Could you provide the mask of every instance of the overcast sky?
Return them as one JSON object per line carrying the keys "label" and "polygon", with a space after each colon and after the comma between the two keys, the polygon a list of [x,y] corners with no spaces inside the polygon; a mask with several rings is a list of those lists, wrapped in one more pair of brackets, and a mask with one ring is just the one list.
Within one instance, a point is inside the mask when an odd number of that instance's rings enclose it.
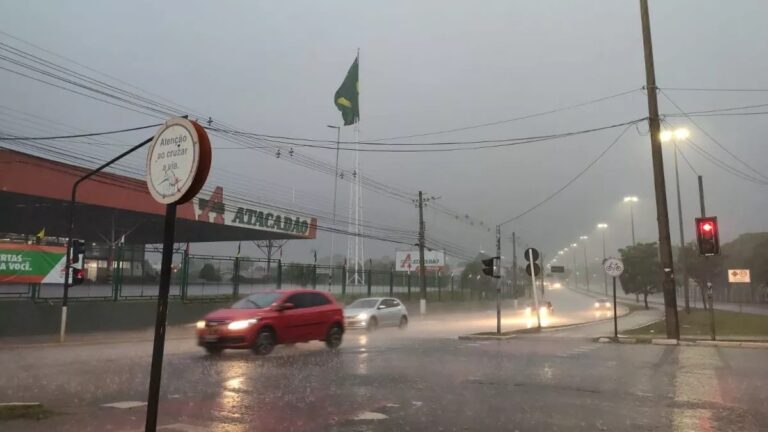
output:
{"label": "overcast sky", "polygon": [[[509,119],[632,90],[638,91],[600,103],[525,120],[396,142],[418,142],[493,139],[559,133],[630,121],[647,116],[640,22],[638,1],[402,1],[372,2],[312,1],[266,2],[44,1],[0,1],[1,30],[220,121],[257,133],[335,140],[335,131],[325,127],[342,122],[332,96],[360,49],[361,141],[429,132]],[[606,148],[624,127],[585,135],[506,148],[450,153],[362,153],[361,168],[367,176],[400,189],[440,196],[439,204],[491,226],[489,231],[427,210],[428,235],[460,246],[467,253],[493,249],[493,226],[523,212],[563,186]],[[657,81],[661,88],[768,88],[767,29],[768,2],[738,1],[650,1]],[[636,194],[635,222],[639,241],[657,239],[648,125],[631,126],[612,149],[568,189],[533,212],[504,227],[505,236],[513,231],[549,255],[586,234],[597,240],[596,223],[607,222],[609,251],[630,242],[629,213],[621,197]],[[330,212],[333,178],[252,150],[235,150],[230,142],[214,141],[214,164],[208,187],[220,184],[227,190],[249,191],[251,198]],[[153,123],[151,118],[67,93],[0,70],[0,104],[90,131]],[[705,182],[708,213],[720,217],[722,238],[727,241],[742,233],[768,230],[766,186],[747,182],[727,173],[684,146],[683,151]],[[765,116],[696,117],[697,124],[757,171],[768,174]],[[768,92],[696,92],[666,91],[686,112],[767,103]],[[417,230],[416,208],[371,191],[364,191],[364,218],[374,224]],[[680,172],[687,240],[691,240],[698,203],[695,173],[681,161]],[[668,118],[672,124],[690,127],[693,141],[712,155],[743,171],[749,171],[683,118]],[[307,260],[313,247],[328,255],[328,235],[321,233],[318,241],[292,242],[286,251],[288,259]],[[664,151],[673,243],[679,243],[671,150]],[[391,255],[398,245],[367,240],[366,256]],[[0,129],[40,133],[0,115]],[[347,183],[340,183],[338,209],[345,218],[349,191]],[[300,153],[331,162],[335,154],[325,150],[297,149]],[[673,115],[677,110],[661,96],[660,112]],[[232,245],[210,245],[200,250],[228,253]],[[0,41],[26,49],[33,49],[0,33]],[[353,154],[342,154],[342,167],[351,168]],[[343,129],[342,140],[355,140],[352,127]],[[142,139],[140,134],[119,138],[125,143]],[[345,251],[344,240],[336,240],[337,254]],[[256,255],[253,245],[243,245],[247,254]],[[599,241],[590,241],[591,250],[598,251]]]}

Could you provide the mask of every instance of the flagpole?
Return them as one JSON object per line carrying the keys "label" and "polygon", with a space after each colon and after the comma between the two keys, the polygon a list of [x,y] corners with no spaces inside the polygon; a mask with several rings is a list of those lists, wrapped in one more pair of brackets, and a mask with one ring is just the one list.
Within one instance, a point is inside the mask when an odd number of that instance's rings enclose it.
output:
{"label": "flagpole", "polygon": [[334,174],[333,205],[331,232],[331,244],[330,248],[328,286],[328,292],[331,292],[332,288],[333,273],[332,269],[333,263],[333,258],[335,251],[335,235],[336,219],[337,199],[338,181],[339,173],[338,175],[340,142],[340,134],[341,126],[334,126],[328,125],[328,127],[337,129],[336,154],[336,158]]}

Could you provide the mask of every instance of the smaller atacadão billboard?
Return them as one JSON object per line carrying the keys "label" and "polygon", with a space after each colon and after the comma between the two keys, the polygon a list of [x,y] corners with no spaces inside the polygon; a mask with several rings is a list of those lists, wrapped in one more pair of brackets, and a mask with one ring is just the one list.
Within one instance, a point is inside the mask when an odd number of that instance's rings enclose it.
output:
{"label": "smaller atacad\u00e3o billboard", "polygon": [[5,243],[0,243],[0,283],[64,283],[64,272],[66,248],[62,246],[45,246],[29,244]]}
{"label": "smaller atacad\u00e3o billboard", "polygon": [[[418,271],[420,263],[418,250],[416,251],[396,251],[396,271]],[[439,270],[445,266],[445,255],[443,251],[430,250],[432,251],[425,250],[425,267],[429,270]]]}

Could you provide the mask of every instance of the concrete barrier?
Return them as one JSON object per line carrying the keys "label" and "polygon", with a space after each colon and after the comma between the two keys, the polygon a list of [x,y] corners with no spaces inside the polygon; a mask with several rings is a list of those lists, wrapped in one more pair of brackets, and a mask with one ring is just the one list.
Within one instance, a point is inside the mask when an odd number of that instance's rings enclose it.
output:
{"label": "concrete barrier", "polygon": [[[156,310],[156,300],[105,302],[73,302],[68,305],[67,333],[80,333],[139,329],[150,328],[154,326]],[[61,304],[36,303],[26,300],[0,302],[0,337],[9,337],[58,334],[61,315]],[[210,311],[232,304],[231,300],[206,303],[200,302],[186,303],[175,301],[170,301],[167,320],[168,325],[192,323]]]}

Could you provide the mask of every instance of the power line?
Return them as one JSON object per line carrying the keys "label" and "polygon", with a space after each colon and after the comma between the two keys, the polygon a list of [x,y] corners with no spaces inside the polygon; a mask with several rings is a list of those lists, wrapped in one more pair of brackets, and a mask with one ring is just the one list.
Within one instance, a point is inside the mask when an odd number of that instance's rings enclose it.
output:
{"label": "power line", "polygon": [[[344,151],[390,153],[430,153],[443,152],[466,151],[508,147],[563,138],[607,130],[629,125],[634,125],[647,119],[644,117],[624,122],[575,131],[529,138],[522,140],[518,138],[513,138],[502,140],[473,141],[444,143],[407,144],[416,147],[423,145],[437,145],[442,146],[451,145],[474,144],[484,142],[497,142],[497,144],[479,145],[471,147],[460,147],[442,148],[434,149],[430,148],[424,149],[380,149],[376,148],[372,149],[368,148],[359,149],[347,147],[339,147],[339,150]],[[308,144],[297,144],[293,142],[266,138],[260,138],[260,140],[280,144],[314,148],[319,149],[336,151],[337,147]],[[222,133],[229,132],[218,129],[214,131]],[[261,137],[261,135],[255,134],[251,135]]]}
{"label": "power line", "polygon": [[535,205],[521,213],[499,224],[501,226],[519,219],[540,207],[558,195],[570,186],[596,164],[614,145],[618,143],[620,139],[626,132],[630,128],[631,124],[625,127],[622,131],[602,152],[574,177],[553,193]]}
{"label": "power line", "polygon": [[600,102],[637,92],[642,88],[633,89],[606,96],[575,104],[563,107],[526,115],[514,118],[485,123],[472,125],[450,129],[407,135],[375,139],[370,141],[385,141],[397,139],[404,139],[443,134],[457,132],[467,130],[480,128],[518,121],[556,113]]}
{"label": "power line", "polygon": [[0,137],[0,140],[5,141],[30,140],[38,141],[47,140],[55,140],[88,137],[108,135],[123,133],[147,129],[157,127],[163,125],[160,123],[156,124],[109,131],[88,133],[72,135],[49,136],[37,137]]}
{"label": "power line", "polygon": [[678,152],[683,159],[691,170],[695,175],[699,176],[699,174],[696,170],[682,151],[678,145],[677,150]]}
{"label": "power line", "polygon": [[[746,167],[751,171],[766,180],[768,180],[768,176],[765,175],[741,159],[728,149],[704,129],[694,120],[690,117],[686,115],[686,117],[690,122],[713,142],[724,151],[728,154],[734,159]],[[679,111],[684,114],[687,114],[682,108],[663,91],[660,91],[663,96]]]}
{"label": "power line", "polygon": [[675,87],[664,87],[659,90],[672,91],[679,91],[702,92],[768,92],[768,89],[762,88],[697,88]]}

